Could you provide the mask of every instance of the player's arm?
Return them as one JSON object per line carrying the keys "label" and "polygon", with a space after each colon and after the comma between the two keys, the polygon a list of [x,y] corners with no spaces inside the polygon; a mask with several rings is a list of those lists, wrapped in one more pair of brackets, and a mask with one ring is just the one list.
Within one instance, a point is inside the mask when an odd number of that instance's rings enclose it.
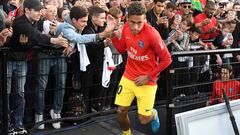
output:
{"label": "player's arm", "polygon": [[155,70],[150,71],[148,75],[149,75],[150,80],[154,78],[153,77],[157,75],[167,67],[171,64],[172,61],[171,56],[166,45],[158,33],[155,32],[154,35],[150,41],[154,43],[150,44],[152,45],[152,49],[155,53],[157,56],[159,60],[159,63],[156,68],[153,69]]}

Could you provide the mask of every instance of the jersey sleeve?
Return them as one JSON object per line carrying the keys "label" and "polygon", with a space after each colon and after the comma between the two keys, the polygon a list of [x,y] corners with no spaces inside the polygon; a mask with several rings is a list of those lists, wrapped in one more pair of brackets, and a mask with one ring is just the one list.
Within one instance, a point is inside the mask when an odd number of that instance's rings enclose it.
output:
{"label": "jersey sleeve", "polygon": [[122,34],[120,39],[119,40],[117,36],[116,36],[111,39],[113,44],[119,53],[123,53],[126,52],[127,48],[126,49],[125,35],[127,34],[126,31],[126,25],[125,23],[123,30],[122,29]]}
{"label": "jersey sleeve", "polygon": [[152,49],[156,55],[158,60],[159,60],[159,62],[157,66],[154,70],[150,71],[148,75],[149,75],[150,79],[152,79],[167,67],[171,64],[172,61],[171,56],[166,45],[159,34],[155,29],[153,33],[152,31],[152,34],[150,38],[150,42],[152,42],[151,45]]}

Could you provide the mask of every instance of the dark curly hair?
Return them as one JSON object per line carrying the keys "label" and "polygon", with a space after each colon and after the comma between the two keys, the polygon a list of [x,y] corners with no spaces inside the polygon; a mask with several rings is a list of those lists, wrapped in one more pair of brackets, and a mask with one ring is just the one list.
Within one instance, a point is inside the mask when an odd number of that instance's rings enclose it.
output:
{"label": "dark curly hair", "polygon": [[127,9],[128,13],[128,16],[135,15],[145,15],[146,13],[146,9],[145,5],[141,2],[137,1],[135,1],[131,3]]}

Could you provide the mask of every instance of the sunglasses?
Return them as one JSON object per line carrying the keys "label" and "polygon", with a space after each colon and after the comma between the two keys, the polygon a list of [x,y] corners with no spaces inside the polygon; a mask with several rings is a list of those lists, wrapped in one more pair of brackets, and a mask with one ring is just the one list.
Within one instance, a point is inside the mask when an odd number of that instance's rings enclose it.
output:
{"label": "sunglasses", "polygon": [[183,6],[184,9],[189,8],[187,9],[191,9],[193,7],[189,5],[190,6],[185,6],[187,5]]}

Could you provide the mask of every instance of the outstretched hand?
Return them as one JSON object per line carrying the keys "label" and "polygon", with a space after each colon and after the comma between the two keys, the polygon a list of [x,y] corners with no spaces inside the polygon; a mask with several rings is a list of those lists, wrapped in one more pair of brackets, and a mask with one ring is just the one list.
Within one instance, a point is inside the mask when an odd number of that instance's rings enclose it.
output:
{"label": "outstretched hand", "polygon": [[105,31],[110,32],[112,32],[115,28],[117,25],[117,23],[114,17],[110,15],[108,16],[107,17],[107,25],[105,29]]}
{"label": "outstretched hand", "polygon": [[51,42],[52,41],[51,43],[58,45],[59,45],[66,48],[67,46],[68,48],[68,40],[67,39],[63,37],[63,33],[62,33],[56,38],[52,38]]}

